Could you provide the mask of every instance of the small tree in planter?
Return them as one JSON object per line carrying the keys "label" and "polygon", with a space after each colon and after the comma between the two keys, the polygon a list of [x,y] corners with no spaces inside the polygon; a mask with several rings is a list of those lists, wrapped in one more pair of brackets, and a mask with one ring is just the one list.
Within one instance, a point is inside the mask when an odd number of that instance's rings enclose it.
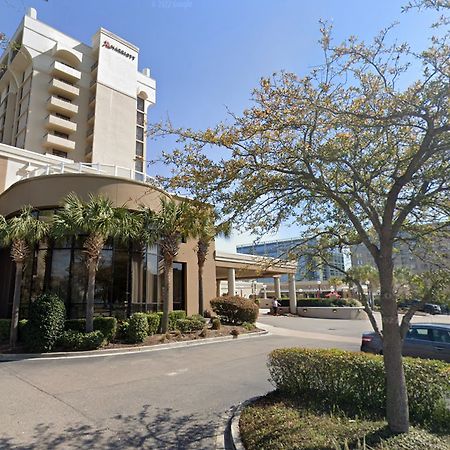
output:
{"label": "small tree in planter", "polygon": [[17,216],[11,218],[5,222],[3,218],[0,225],[2,231],[3,245],[11,245],[11,257],[15,265],[15,278],[10,337],[10,345],[14,348],[17,342],[18,332],[19,313],[21,294],[21,287],[25,262],[32,250],[35,244],[45,237],[48,232],[48,224],[36,218],[32,211],[32,206],[25,206]]}
{"label": "small tree in planter", "polygon": [[142,208],[141,214],[142,226],[142,231],[139,238],[149,245],[153,245],[159,241],[160,249],[164,263],[163,315],[161,321],[161,327],[162,333],[167,333],[169,326],[169,314],[173,309],[173,262],[178,253],[182,239],[191,236],[189,216],[190,218],[190,205],[185,201],[179,201],[172,199],[161,199],[161,203],[159,213],[149,208]]}
{"label": "small tree in planter", "polygon": [[108,238],[115,237],[122,239],[136,238],[139,228],[139,217],[123,208],[114,207],[110,199],[100,196],[90,195],[88,202],[81,200],[76,194],[72,193],[65,198],[62,209],[55,214],[52,231],[55,238],[61,238],[68,235],[87,235],[83,245],[88,269],[88,283],[86,307],[86,332],[93,332],[94,300],[96,274],[102,250]]}
{"label": "small tree in planter", "polygon": [[227,221],[216,226],[217,215],[210,205],[199,203],[194,206],[191,210],[190,224],[189,227],[193,236],[197,239],[197,243],[196,250],[198,266],[198,313],[203,315],[204,311],[203,271],[209,249],[216,236],[221,235],[225,237],[229,237],[231,232],[231,226]]}

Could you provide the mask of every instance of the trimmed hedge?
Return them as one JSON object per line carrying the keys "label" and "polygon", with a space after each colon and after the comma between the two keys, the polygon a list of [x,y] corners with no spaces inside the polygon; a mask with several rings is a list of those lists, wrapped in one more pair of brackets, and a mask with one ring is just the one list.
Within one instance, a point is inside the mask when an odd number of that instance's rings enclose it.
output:
{"label": "trimmed hedge", "polygon": [[114,317],[107,317],[97,316],[99,317],[94,317],[93,324],[94,331],[98,330],[102,333],[104,337],[108,342],[114,340],[117,330],[117,319]]}
{"label": "trimmed hedge", "polygon": [[159,330],[161,320],[161,316],[157,313],[148,313],[146,315],[148,323],[148,334],[151,335],[157,334]]}
{"label": "trimmed hedge", "polygon": [[0,319],[0,342],[6,342],[9,340],[10,334],[11,320],[7,319]]}
{"label": "trimmed hedge", "polygon": [[185,311],[183,310],[174,310],[169,313],[169,331],[174,331],[177,329],[176,325],[178,320],[182,320],[186,319],[187,316]]}
{"label": "trimmed hedge", "polygon": [[29,319],[26,326],[25,337],[26,346],[30,352],[48,352],[52,350],[58,338],[64,330],[65,314],[65,308],[64,304],[60,298],[53,294],[43,294],[30,304],[29,315]]}
{"label": "trimmed hedge", "polygon": [[149,328],[148,324],[147,315],[144,313],[138,313],[131,314],[127,331],[127,341],[130,343],[139,343],[143,342],[148,335]]}
{"label": "trimmed hedge", "polygon": [[76,331],[81,333],[85,331],[86,325],[86,320],[84,319],[70,319],[65,321],[65,330],[68,331]]}
{"label": "trimmed hedge", "polygon": [[57,340],[57,344],[62,350],[69,351],[79,351],[94,350],[99,348],[103,346],[105,342],[105,338],[102,332],[99,330],[87,333],[71,330],[65,330]]}
{"label": "trimmed hedge", "polygon": [[202,330],[205,324],[205,321],[203,317],[196,315],[198,316],[191,316],[184,319],[181,319],[177,320],[176,325],[176,329],[182,332],[183,333],[190,333],[190,332]]}
{"label": "trimmed hedge", "polygon": [[127,339],[129,324],[129,322],[127,321],[120,321],[118,324],[118,326],[116,334],[116,339],[123,341],[126,341]]}
{"label": "trimmed hedge", "polygon": [[[280,392],[315,401],[363,416],[384,416],[386,399],[384,365],[382,356],[334,350],[322,350],[295,348],[273,350],[269,355],[268,366],[272,382]],[[445,398],[450,394],[450,366],[439,361],[404,358],[404,367],[409,398],[410,418],[414,423],[425,424],[444,425],[450,421],[450,413],[445,407]]]}
{"label": "trimmed hedge", "polygon": [[258,317],[259,309],[257,305],[252,300],[237,296],[222,296],[211,300],[210,304],[214,312],[220,317],[221,321],[231,324],[241,324],[244,322],[254,323]]}
{"label": "trimmed hedge", "polygon": [[[117,330],[117,319],[114,317],[108,317],[98,316],[94,317],[93,324],[94,331],[101,331],[105,339],[109,342],[115,338]],[[85,333],[86,323],[86,319],[71,319],[65,321],[65,330],[69,330],[76,331],[81,333]]]}
{"label": "trimmed hedge", "polygon": [[[297,300],[297,307],[361,307],[362,305],[358,300],[350,298],[344,298],[338,299],[328,298],[324,299],[323,298],[319,299],[301,299]],[[287,300],[287,305],[281,305],[284,306],[289,306],[289,300]]]}

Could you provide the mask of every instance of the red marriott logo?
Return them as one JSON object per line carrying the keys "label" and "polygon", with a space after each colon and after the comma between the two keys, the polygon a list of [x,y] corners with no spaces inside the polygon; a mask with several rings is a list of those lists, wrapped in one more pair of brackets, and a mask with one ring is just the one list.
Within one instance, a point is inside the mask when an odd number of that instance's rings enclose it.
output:
{"label": "red marriott logo", "polygon": [[105,40],[103,43],[102,47],[113,50],[118,53],[129,59],[134,60],[135,58],[135,56],[123,50],[116,46],[112,45],[109,41]]}

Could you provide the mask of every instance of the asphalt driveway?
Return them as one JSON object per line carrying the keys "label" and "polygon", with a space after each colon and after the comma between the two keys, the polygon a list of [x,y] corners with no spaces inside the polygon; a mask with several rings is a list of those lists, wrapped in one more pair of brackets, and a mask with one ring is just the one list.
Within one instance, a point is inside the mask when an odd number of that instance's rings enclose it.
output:
{"label": "asphalt driveway", "polygon": [[65,449],[214,449],[222,431],[229,408],[244,400],[271,390],[266,363],[268,353],[275,348],[296,346],[358,350],[361,330],[371,329],[362,321],[344,321],[261,316],[260,320],[271,331],[271,335],[245,340],[241,339],[187,348],[178,348],[156,352],[73,359],[31,360],[0,363],[0,450]]}

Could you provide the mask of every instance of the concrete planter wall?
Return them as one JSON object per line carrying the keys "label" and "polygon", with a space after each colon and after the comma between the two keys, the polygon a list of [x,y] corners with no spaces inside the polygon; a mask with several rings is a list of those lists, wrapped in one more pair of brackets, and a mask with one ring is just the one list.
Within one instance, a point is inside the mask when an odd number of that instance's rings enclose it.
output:
{"label": "concrete planter wall", "polygon": [[367,318],[366,314],[363,307],[297,307],[297,314],[302,317],[319,318],[334,319],[357,320],[363,320]]}

